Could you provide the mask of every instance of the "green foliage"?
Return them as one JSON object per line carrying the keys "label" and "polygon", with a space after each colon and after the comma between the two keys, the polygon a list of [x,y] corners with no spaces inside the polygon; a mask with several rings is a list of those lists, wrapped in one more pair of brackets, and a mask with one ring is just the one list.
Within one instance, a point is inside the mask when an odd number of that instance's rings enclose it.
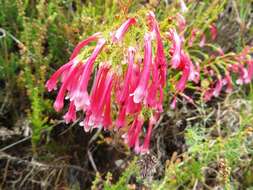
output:
{"label": "green foliage", "polygon": [[[252,113],[248,114],[244,118],[239,129],[225,136],[213,137],[211,128],[205,128],[202,126],[194,126],[187,129],[185,135],[188,148],[187,152],[183,153],[181,156],[182,160],[179,162],[170,162],[166,169],[165,178],[157,184],[154,183],[153,189],[176,189],[180,188],[185,189],[191,189],[198,184],[210,188],[206,183],[206,171],[213,169],[211,165],[216,165],[219,169],[217,170],[218,180],[217,184],[226,189],[238,189],[239,182],[232,176],[232,172],[236,170],[239,167],[243,167],[247,164],[247,167],[252,167],[252,163],[247,160],[242,159],[252,154],[252,144],[248,144],[248,139],[253,134],[247,132],[252,130],[252,126],[248,126],[252,121]],[[221,167],[222,163],[224,168]]]}
{"label": "green foliage", "polygon": [[139,169],[136,162],[136,159],[134,159],[127,167],[124,171],[119,178],[119,180],[114,184],[110,181],[112,181],[112,175],[111,173],[107,173],[105,182],[102,180],[100,175],[97,172],[96,178],[93,183],[92,189],[94,190],[101,189],[102,186],[104,190],[128,190],[129,181],[131,177],[135,177],[139,178],[138,173]]}

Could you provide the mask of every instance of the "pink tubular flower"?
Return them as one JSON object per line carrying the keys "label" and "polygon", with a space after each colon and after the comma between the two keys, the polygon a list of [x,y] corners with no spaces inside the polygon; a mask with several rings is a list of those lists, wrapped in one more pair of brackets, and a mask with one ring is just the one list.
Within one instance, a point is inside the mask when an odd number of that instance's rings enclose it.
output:
{"label": "pink tubular flower", "polygon": [[128,132],[127,136],[127,140],[129,147],[133,147],[137,145],[139,144],[135,142],[138,142],[139,136],[142,128],[143,122],[144,124],[144,119],[142,115],[137,115],[133,123]]}
{"label": "pink tubular flower", "polygon": [[56,99],[54,103],[54,107],[57,112],[58,112],[63,108],[64,104],[64,100],[65,94],[67,90],[68,85],[73,82],[74,77],[77,73],[79,68],[80,68],[80,64],[75,64],[74,66],[74,63],[71,67],[66,79],[62,85],[57,95]]}
{"label": "pink tubular flower", "polygon": [[[86,114],[85,120],[80,124],[84,126],[85,131],[89,131],[92,127],[97,128],[95,127],[100,127],[104,125],[105,128],[108,128],[108,126],[111,122],[110,113],[107,111],[110,110],[110,101],[109,97],[111,96],[112,84],[113,78],[113,74],[107,71],[103,70],[104,72],[105,73],[100,72],[99,76],[96,77],[101,79],[100,84],[93,86],[98,89],[94,90],[93,88],[93,93],[91,97],[91,104],[89,108],[87,109]],[[106,75],[106,79],[102,80],[103,76],[100,75]],[[96,96],[100,97],[98,101],[97,100]]]}
{"label": "pink tubular flower", "polygon": [[130,18],[122,24],[118,30],[116,30],[112,36],[112,42],[115,42],[113,43],[121,41],[125,33],[126,33],[130,26],[135,24],[136,23],[136,19],[134,18]]}
{"label": "pink tubular flower", "polygon": [[130,96],[128,98],[127,103],[127,107],[126,112],[130,114],[134,114],[139,112],[141,109],[141,103],[138,103],[136,104],[133,99],[133,94],[137,87],[139,83],[141,76],[141,74],[140,69],[138,64],[134,64],[133,68],[133,72],[130,82],[129,87],[130,87],[129,91],[130,89]]}
{"label": "pink tubular flower", "polygon": [[126,105],[122,105],[119,111],[119,113],[118,117],[116,121],[116,125],[119,129],[120,128],[125,126],[126,114],[126,107],[127,109]]}
{"label": "pink tubular flower", "polygon": [[198,29],[193,29],[191,32],[191,33],[188,45],[190,46],[188,47],[192,47],[194,42],[196,38],[197,32],[198,34]]}
{"label": "pink tubular flower", "polygon": [[177,100],[176,96],[175,96],[172,101],[171,105],[170,106],[171,109],[175,109],[176,107]]}
{"label": "pink tubular flower", "polygon": [[189,65],[185,65],[183,69],[181,78],[180,79],[176,85],[176,88],[178,92],[183,92],[186,86],[186,84],[188,80],[190,72],[190,68]]}
{"label": "pink tubular flower", "polygon": [[156,27],[157,23],[155,17],[155,15],[153,11],[149,11],[147,15],[147,19],[149,27],[149,28],[151,31],[155,31],[155,30],[157,26]]}
{"label": "pink tubular flower", "polygon": [[65,72],[69,70],[73,63],[74,62],[76,61],[73,60],[71,61],[66,64],[62,66],[52,75],[48,81],[47,80],[46,86],[49,92],[56,88],[57,82],[57,81],[61,75]]}
{"label": "pink tubular flower", "polygon": [[198,62],[195,62],[195,66],[194,75],[193,81],[197,84],[200,80],[200,70],[201,70],[200,66]]}
{"label": "pink tubular flower", "polygon": [[100,36],[101,38],[101,33],[96,33],[86,39],[77,44],[77,45],[73,51],[73,52],[70,57],[70,61],[71,60],[76,57],[79,53],[81,49],[90,43],[97,40]]}
{"label": "pink tubular flower", "polygon": [[213,89],[209,89],[205,91],[204,94],[204,98],[203,96],[204,100],[205,102],[206,100],[206,102],[211,100],[211,99],[213,96]]}
{"label": "pink tubular flower", "polygon": [[159,92],[159,101],[157,103],[156,108],[158,113],[164,112],[163,111],[163,100],[164,96],[163,89],[160,85]]}
{"label": "pink tubular flower", "polygon": [[199,44],[200,47],[204,47],[206,42],[206,37],[204,33],[202,33],[201,38],[201,40]]}
{"label": "pink tubular flower", "polygon": [[135,49],[133,47],[129,47],[128,50],[128,66],[126,74],[124,81],[123,87],[121,92],[120,93],[119,102],[122,103],[125,101],[126,101],[127,97],[128,97],[130,92],[129,93],[129,88],[130,80],[132,76],[134,61]]}
{"label": "pink tubular flower", "polygon": [[242,84],[247,82],[248,78],[248,72],[246,68],[244,68],[244,66],[240,63],[236,64],[234,64],[232,65],[232,69],[234,72],[239,74],[239,77],[236,81],[237,84],[242,85]]}
{"label": "pink tubular flower", "polygon": [[251,79],[252,81],[253,75],[253,60],[248,60],[247,63],[248,67],[247,65],[247,73],[248,71],[247,78],[245,79],[245,83],[250,83]]}
{"label": "pink tubular flower", "polygon": [[156,80],[160,80],[161,85],[164,86],[166,81],[167,69],[166,57],[165,56],[163,44],[158,23],[156,20],[155,15],[151,10],[148,15],[149,23],[150,21],[151,30],[155,33],[156,39],[157,48],[155,58],[155,64],[157,68],[157,72],[159,72],[159,79]]}
{"label": "pink tubular flower", "polygon": [[218,54],[221,56],[225,55],[224,54],[224,52],[220,46],[217,50]]}
{"label": "pink tubular flower", "polygon": [[186,86],[187,81],[190,80],[194,80],[195,78],[195,72],[194,67],[189,57],[182,51],[181,54],[181,58],[180,67],[182,70],[182,75],[180,79],[176,85],[176,90],[179,92],[183,92]]}
{"label": "pink tubular flower", "polygon": [[181,54],[181,61],[179,67],[182,71],[182,75],[179,81],[176,85],[176,88],[178,92],[183,92],[186,86],[187,81],[195,81],[193,82],[197,83],[199,82],[200,72],[199,74],[200,70],[199,65],[196,63],[197,66],[195,70],[195,67],[190,59],[190,58],[182,49]]}
{"label": "pink tubular flower", "polygon": [[150,70],[152,62],[152,54],[151,39],[151,35],[150,33],[146,33],[144,39],[144,65],[140,80],[138,85],[136,89],[133,94],[133,99],[135,103],[139,103],[144,99],[147,89],[150,76]]}
{"label": "pink tubular flower", "polygon": [[177,22],[177,26],[178,26],[180,32],[184,31],[185,27],[186,27],[186,23],[185,19],[182,15],[178,13],[176,17]]}
{"label": "pink tubular flower", "polygon": [[[163,92],[163,90],[161,82],[159,80],[159,76],[158,69],[156,63],[155,63],[153,64],[152,65],[153,69],[152,70],[152,81],[148,89],[148,93],[146,95],[144,100],[144,104],[145,104],[154,109],[158,111],[162,111]],[[159,92],[159,96],[158,98],[158,94]]]}
{"label": "pink tubular flower", "polygon": [[105,105],[105,109],[103,123],[104,128],[110,128],[108,127],[112,124],[111,113],[111,94],[112,86],[111,84],[109,91],[108,89],[109,93],[107,93],[106,103]]}
{"label": "pink tubular flower", "polygon": [[152,129],[156,122],[158,118],[156,117],[158,116],[151,116],[151,118],[149,120],[149,124],[147,132],[145,137],[144,142],[141,148],[140,147],[140,151],[143,155],[144,154],[149,152],[150,141],[152,132]]}
{"label": "pink tubular flower", "polygon": [[155,58],[155,65],[157,68],[157,72],[159,72],[159,79],[158,78],[154,80],[161,80],[160,81],[161,85],[164,86],[166,81],[167,69],[166,57],[165,56],[163,44],[162,40],[158,23],[155,17],[155,15],[151,10],[148,15],[148,17],[150,25],[151,31],[155,33],[156,38],[157,48]]}
{"label": "pink tubular flower", "polygon": [[188,11],[188,9],[184,1],[185,0],[179,0],[181,9],[181,13],[182,11],[183,13]]}
{"label": "pink tubular flower", "polygon": [[78,82],[76,82],[80,80],[79,79],[84,70],[85,66],[86,65],[82,63],[80,67],[76,73],[74,77],[73,75],[72,81],[73,82],[69,83],[67,88],[68,92],[68,93],[65,99],[71,99],[69,98],[73,97],[73,95],[75,91],[78,86]]}
{"label": "pink tubular flower", "polygon": [[216,24],[211,24],[210,26],[211,36],[212,40],[215,40],[217,37],[217,29],[215,25]]}
{"label": "pink tubular flower", "polygon": [[[111,94],[113,78],[113,75],[110,71],[107,75],[106,73],[106,78],[102,81],[100,81],[100,83],[98,87],[97,87],[98,89],[94,95],[93,97],[99,97],[99,99],[97,102],[93,102],[93,99],[91,99],[91,104],[90,109],[91,113],[90,122],[94,124],[95,126],[99,126],[103,124],[104,116],[104,109],[108,100],[108,95],[110,96]],[[96,106],[94,106],[94,103],[96,103]]]}
{"label": "pink tubular flower", "polygon": [[193,82],[198,83],[199,73],[199,71],[194,69],[196,68],[195,67],[190,59],[190,57],[183,52],[182,53],[182,61],[184,62],[185,66],[186,64],[189,65],[190,71],[188,80],[191,81],[195,81]]}
{"label": "pink tubular flower", "polygon": [[158,28],[157,27],[156,32],[157,49],[157,50],[155,58],[155,64],[157,65],[159,72],[160,76],[160,80],[161,86],[163,86],[164,87],[166,82],[167,68],[167,64],[162,41],[160,33]]}
{"label": "pink tubular flower", "polygon": [[99,102],[101,99],[101,95],[103,92],[106,78],[107,74],[108,73],[110,68],[109,67],[105,62],[102,66],[100,66],[96,75],[93,86],[92,87],[90,98],[90,103],[91,101],[89,108],[91,110],[95,110],[98,106]]}
{"label": "pink tubular flower", "polygon": [[84,121],[80,122],[79,125],[82,126],[83,126],[85,132],[89,132],[91,128],[92,125],[90,121],[91,111],[87,110],[85,114],[85,118]]}
{"label": "pink tubular flower", "polygon": [[84,70],[80,78],[79,84],[77,88],[73,94],[73,97],[71,97],[71,101],[73,100],[75,104],[77,110],[83,109],[83,110],[87,109],[87,108],[90,104],[89,96],[87,90],[88,84],[93,67],[95,61],[98,55],[101,51],[103,47],[105,44],[105,39],[101,38],[100,40],[99,38],[97,45],[92,54],[88,59],[86,62]]}
{"label": "pink tubular flower", "polygon": [[154,80],[150,86],[148,90],[148,92],[146,96],[145,103],[146,104],[150,107],[155,108],[156,108],[157,102],[157,94],[159,87],[157,83],[158,82]]}
{"label": "pink tubular flower", "polygon": [[[147,16],[148,16],[148,18],[150,29],[155,35],[156,37],[156,42],[157,46],[156,49],[156,53],[154,61],[152,64],[152,81],[149,88],[148,89],[148,94],[147,92],[144,100],[144,104],[146,104],[153,109],[161,111],[162,109],[162,105],[161,105],[163,98],[163,94],[162,87],[164,87],[166,82],[167,69],[167,65],[164,50],[160,32],[158,23],[156,20],[154,13],[150,11]],[[159,92],[160,93],[159,98],[159,100],[157,96]]]}
{"label": "pink tubular flower", "polygon": [[74,122],[76,119],[76,113],[75,106],[73,102],[70,102],[69,108],[67,113],[63,116],[64,119],[67,124],[71,122]]}
{"label": "pink tubular flower", "polygon": [[171,41],[172,39],[173,47],[172,46],[173,51],[171,61],[172,68],[176,69],[177,68],[179,67],[181,59],[181,45],[182,41],[181,41],[180,37],[175,30],[170,30],[169,33]]}
{"label": "pink tubular flower", "polygon": [[218,97],[222,89],[223,83],[222,84],[222,79],[218,79],[216,83],[215,87],[213,91],[213,95],[214,97]]}
{"label": "pink tubular flower", "polygon": [[222,81],[224,81],[223,84],[226,85],[227,85],[226,90],[227,93],[231,93],[233,89],[233,83],[229,72],[228,71],[225,75],[225,79]]}

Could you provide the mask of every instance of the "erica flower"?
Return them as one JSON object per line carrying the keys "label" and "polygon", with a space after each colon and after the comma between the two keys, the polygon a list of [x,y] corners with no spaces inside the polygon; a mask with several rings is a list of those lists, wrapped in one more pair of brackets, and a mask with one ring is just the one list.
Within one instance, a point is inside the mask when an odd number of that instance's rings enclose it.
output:
{"label": "erica flower", "polygon": [[211,36],[212,40],[215,40],[217,37],[217,29],[215,25],[216,24],[211,24],[210,26]]}
{"label": "erica flower", "polygon": [[252,80],[253,76],[253,60],[247,60],[247,78],[245,79],[245,83],[248,83]]}
{"label": "erica flower", "polygon": [[104,128],[110,128],[108,127],[112,125],[111,110],[111,95],[112,85],[111,83],[110,89],[108,91],[106,99],[105,109],[104,113],[103,124]]}
{"label": "erica flower", "polygon": [[227,93],[231,93],[233,88],[233,83],[229,72],[226,72],[225,77],[223,80],[223,84],[227,86],[226,91]]}
{"label": "erica flower", "polygon": [[144,121],[144,119],[142,115],[137,115],[134,120],[131,126],[128,131],[125,139],[129,146],[130,147],[135,147],[135,146],[139,147],[139,136],[141,132]]}
{"label": "erica flower", "polygon": [[238,78],[239,77],[236,81],[237,84],[242,85],[244,82],[245,84],[248,79],[248,72],[246,68],[244,68],[244,66],[240,63],[236,64],[233,64],[231,68],[233,72],[237,73],[239,74]]}
{"label": "erica flower", "polygon": [[199,71],[200,73],[200,70],[199,66],[196,62],[197,67],[195,69],[195,66],[190,59],[191,58],[182,51],[182,59],[183,65],[187,65],[186,64],[189,66],[190,70],[189,76],[188,80],[191,81],[195,81],[193,82],[198,83],[200,75]]}
{"label": "erica flower", "polygon": [[[89,119],[90,120],[89,122],[93,124],[95,126],[102,126],[104,119],[104,111],[108,101],[110,101],[110,99],[108,99],[108,96],[111,96],[112,85],[113,79],[113,73],[103,70],[105,71],[102,73],[101,74],[102,76],[96,76],[100,78],[100,80],[96,86],[94,86],[95,90],[94,91],[93,90],[94,94],[92,94],[91,103],[89,110],[91,111],[91,115]],[[104,74],[105,78],[103,77]]]}
{"label": "erica flower", "polygon": [[206,90],[204,93],[204,97],[203,97],[206,102],[211,100],[211,97],[212,99],[214,92],[213,94],[213,89],[209,88],[211,89]]}
{"label": "erica flower", "polygon": [[120,93],[119,98],[119,102],[122,103],[126,100],[130,92],[130,88],[129,86],[133,71],[134,59],[135,49],[133,47],[129,47],[128,50],[128,66],[126,74],[123,85],[122,91],[118,92]]}
{"label": "erica flower", "polygon": [[69,84],[73,82],[73,79],[76,74],[77,73],[81,63],[77,63],[79,64],[73,64],[69,70],[70,70],[66,78],[66,79],[61,86],[56,98],[55,102],[54,103],[54,107],[57,112],[61,110],[62,109],[64,105],[64,101],[65,93],[67,92],[67,88]]}
{"label": "erica flower", "polygon": [[134,98],[135,99],[133,99],[135,103],[139,103],[144,99],[147,89],[150,76],[150,72],[152,61],[152,54],[151,39],[151,35],[150,33],[146,33],[144,39],[144,66],[142,71],[140,80],[138,85],[136,89],[133,94]]}
{"label": "erica flower", "polygon": [[218,97],[222,89],[223,83],[222,84],[222,79],[218,79],[217,81],[214,89],[213,92],[214,97]]}
{"label": "erica flower", "polygon": [[167,70],[167,66],[166,59],[164,51],[163,43],[162,40],[158,23],[155,17],[155,15],[151,10],[148,15],[151,31],[153,31],[155,34],[156,38],[156,42],[157,46],[155,58],[155,65],[157,68],[157,72],[159,72],[159,79],[157,78],[154,80],[160,80],[161,85],[163,86],[165,85]]}
{"label": "erica flower", "polygon": [[156,30],[157,52],[156,50],[155,60],[155,63],[158,68],[159,73],[160,77],[159,78],[161,85],[162,86],[164,87],[166,81],[167,69],[167,65],[165,56],[164,49],[160,33],[158,27]]}
{"label": "erica flower", "polygon": [[136,19],[134,18],[130,18],[122,24],[118,30],[116,30],[112,36],[112,40],[113,42],[117,42],[121,41],[125,33],[126,33],[130,26],[136,23]]}
{"label": "erica flower", "polygon": [[97,41],[100,36],[101,38],[101,33],[96,33],[86,39],[82,41],[79,43],[78,44],[74,49],[73,53],[71,54],[70,59],[71,60],[77,56],[82,48],[89,44],[90,42]]}
{"label": "erica flower", "polygon": [[175,109],[176,107],[177,100],[176,96],[175,96],[172,101],[171,105],[170,106],[171,109]]}
{"label": "erica flower", "polygon": [[180,79],[177,83],[176,86],[176,90],[179,92],[183,92],[186,86],[186,84],[188,80],[190,72],[190,68],[188,64],[186,64],[183,69],[181,78]]}
{"label": "erica flower", "polygon": [[177,26],[178,26],[180,32],[184,31],[185,27],[186,27],[186,23],[185,19],[182,15],[178,13],[176,17],[177,22]]}
{"label": "erica flower", "polygon": [[141,73],[139,65],[140,63],[141,65],[141,61],[139,59],[139,64],[135,64],[134,63],[133,70],[133,71],[129,86],[130,95],[127,100],[126,106],[127,108],[126,112],[130,114],[134,114],[139,112],[140,111],[142,106],[141,103],[135,103],[134,100],[133,94],[137,87],[140,81],[141,75]]}
{"label": "erica flower", "polygon": [[188,43],[191,48],[193,44],[196,38],[196,37],[198,30],[199,29],[194,29],[191,31],[190,40],[189,38],[189,43]]}
{"label": "erica flower", "polygon": [[57,82],[60,77],[64,72],[68,71],[75,61],[79,62],[77,60],[73,60],[68,63],[62,66],[52,75],[48,81],[47,80],[46,86],[49,92],[56,88]]}
{"label": "erica flower", "polygon": [[70,102],[69,108],[67,113],[65,114],[63,118],[64,118],[64,119],[67,124],[71,122],[74,122],[76,119],[76,113],[75,106],[73,102]]}
{"label": "erica flower", "polygon": [[106,78],[110,68],[106,63],[102,63],[102,64],[99,68],[94,81],[91,92],[90,97],[90,102],[89,110],[92,110],[94,113],[97,108],[98,110],[98,106],[101,99],[101,95],[103,94],[105,82]]}
{"label": "erica flower", "polygon": [[204,46],[206,42],[206,37],[204,33],[202,33],[200,43],[199,41],[199,46],[201,47],[205,47]]}
{"label": "erica flower", "polygon": [[171,62],[172,68],[176,69],[177,67],[178,69],[181,59],[180,61],[181,57],[181,43],[182,43],[180,38],[176,31],[174,30],[170,30],[169,35],[172,42],[172,55]]}
{"label": "erica flower", "polygon": [[151,136],[153,127],[155,124],[158,118],[158,115],[154,116],[151,116],[150,120],[149,118],[149,123],[146,135],[144,141],[143,145],[141,146],[140,151],[142,154],[147,153],[149,150]]}
{"label": "erica flower", "polygon": [[125,126],[126,115],[126,111],[127,107],[126,105],[121,105],[119,112],[118,117],[116,121],[116,125],[119,129],[120,128]]}
{"label": "erica flower", "polygon": [[73,95],[73,97],[71,97],[71,101],[73,100],[75,104],[77,110],[84,109],[84,110],[89,106],[90,102],[87,90],[88,84],[93,68],[93,66],[98,55],[102,49],[105,44],[105,39],[101,38],[102,39],[99,39],[97,44],[92,54],[88,59],[85,64],[85,67],[83,72],[80,78],[80,81],[78,81],[78,85],[79,84]]}
{"label": "erica flower", "polygon": [[182,51],[181,53],[181,57],[180,68],[182,70],[182,74],[180,79],[177,83],[176,86],[176,90],[179,92],[183,92],[186,86],[187,81],[190,80],[194,80],[195,78],[195,70],[193,65],[189,57]]}
{"label": "erica flower", "polygon": [[181,13],[182,11],[183,13],[188,11],[187,7],[184,1],[185,0],[179,0],[181,9]]}

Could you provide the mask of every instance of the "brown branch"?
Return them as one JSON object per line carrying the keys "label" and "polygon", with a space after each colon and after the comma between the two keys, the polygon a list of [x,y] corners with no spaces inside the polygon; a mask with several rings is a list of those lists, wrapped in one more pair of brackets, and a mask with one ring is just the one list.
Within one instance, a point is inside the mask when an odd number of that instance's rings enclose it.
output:
{"label": "brown branch", "polygon": [[40,168],[43,170],[49,169],[51,168],[58,169],[69,168],[80,171],[81,172],[87,173],[88,171],[88,170],[75,165],[61,164],[54,165],[52,164],[47,164],[43,163],[33,160],[31,160],[31,161],[16,157],[10,155],[3,152],[0,152],[0,160],[2,159],[6,159],[12,161],[14,161],[25,164],[31,167],[35,167]]}

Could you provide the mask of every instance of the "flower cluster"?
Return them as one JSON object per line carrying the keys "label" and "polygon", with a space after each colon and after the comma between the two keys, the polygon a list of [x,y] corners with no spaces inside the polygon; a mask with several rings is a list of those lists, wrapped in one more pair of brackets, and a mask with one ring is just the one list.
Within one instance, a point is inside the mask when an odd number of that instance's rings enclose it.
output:
{"label": "flower cluster", "polygon": [[[181,14],[176,16],[178,32],[174,29],[170,29],[167,35],[171,43],[170,51],[171,61],[169,67],[182,73],[181,76],[175,85],[175,95],[170,107],[175,109],[177,100],[177,95],[181,93],[191,104],[193,102],[192,98],[183,94],[188,83],[191,83],[191,85],[195,90],[200,92],[204,101],[209,101],[214,97],[218,97],[223,90],[228,93],[232,92],[234,84],[232,78],[237,79],[235,84],[247,84],[253,79],[253,62],[250,54],[253,50],[247,46],[240,54],[230,53],[225,55],[221,48],[206,42],[206,34],[201,30],[194,28],[190,31],[190,35],[187,40],[185,37],[186,30],[185,29],[186,23]],[[210,28],[210,38],[212,41],[217,39],[217,29],[215,25],[211,23]],[[215,50],[215,54],[211,52],[211,56],[209,56],[210,50],[206,53],[205,51],[210,47]],[[192,50],[200,54],[192,56],[188,53]],[[198,57],[204,57],[204,59]]]}
{"label": "flower cluster", "polygon": [[[193,29],[188,40],[184,38],[186,27],[186,22],[183,16],[178,14],[176,19],[177,27],[172,28],[162,35],[158,22],[153,12],[148,12],[145,23],[146,24],[143,36],[131,45],[124,46],[124,41],[125,37],[131,28],[139,27],[137,18],[129,18],[115,31],[111,33],[110,39],[105,39],[101,33],[97,33],[80,42],[75,48],[70,58],[69,62],[59,68],[51,77],[46,84],[48,91],[56,90],[58,80],[62,81],[54,105],[55,111],[62,111],[66,98],[70,101],[67,113],[63,116],[66,123],[73,122],[77,119],[76,113],[79,111],[84,113],[84,120],[80,123],[86,132],[94,128],[99,128],[110,129],[113,127],[118,130],[123,129],[124,133],[123,137],[126,143],[138,153],[144,153],[148,151],[152,130],[160,115],[163,111],[164,96],[169,94],[164,90],[168,81],[168,70],[175,72],[180,73],[178,80],[175,83],[174,91],[175,95],[172,101],[171,107],[176,107],[176,98],[178,94],[183,93],[187,88],[188,83],[195,84],[197,90],[202,92],[204,100],[208,101],[213,97],[218,97],[224,86],[229,93],[232,89],[233,83],[231,75],[233,73],[238,75],[237,84],[248,83],[251,81],[253,74],[253,61],[249,59],[249,49],[245,49],[240,55],[231,54],[226,56],[217,48],[218,56],[211,56],[205,65],[200,64],[201,62],[192,58],[186,47],[194,47],[199,36],[198,48],[202,48],[207,46],[205,33],[197,29]],[[98,58],[103,53],[107,54],[110,47],[117,47],[122,48],[123,54],[122,62],[119,64],[114,64],[111,59],[102,60]],[[95,42],[96,44],[88,58],[84,58],[85,55],[81,52],[83,48],[91,47]],[[204,87],[200,86],[200,79],[205,76],[211,78],[210,83]],[[210,25],[211,37],[214,40],[218,34],[215,25]],[[168,41],[171,45],[169,51],[164,49],[164,40]],[[167,65],[166,52],[171,62]],[[149,120],[147,128],[144,122],[148,117]],[[189,101],[193,101],[190,97],[186,96]],[[225,59],[229,59],[228,64]]]}

